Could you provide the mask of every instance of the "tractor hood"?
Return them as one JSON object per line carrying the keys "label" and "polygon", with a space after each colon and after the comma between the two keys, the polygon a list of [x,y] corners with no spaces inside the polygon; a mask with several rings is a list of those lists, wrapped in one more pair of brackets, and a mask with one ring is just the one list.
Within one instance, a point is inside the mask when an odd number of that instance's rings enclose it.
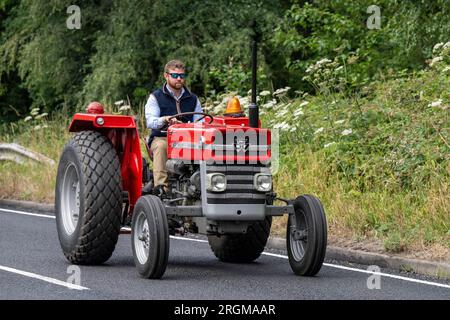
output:
{"label": "tractor hood", "polygon": [[167,133],[168,149],[168,159],[179,159],[189,161],[198,161],[200,160],[218,162],[243,163],[259,163],[267,165],[270,161],[271,151],[271,134],[270,130],[263,128],[254,128],[249,126],[249,121],[247,117],[214,117],[214,121],[209,124],[205,122],[201,123],[188,123],[178,124],[170,126]]}

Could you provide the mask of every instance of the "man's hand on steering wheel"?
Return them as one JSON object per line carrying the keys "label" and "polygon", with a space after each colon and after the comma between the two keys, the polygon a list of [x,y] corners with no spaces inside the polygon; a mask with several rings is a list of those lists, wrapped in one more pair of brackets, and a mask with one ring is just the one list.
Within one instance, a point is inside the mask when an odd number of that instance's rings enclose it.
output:
{"label": "man's hand on steering wheel", "polygon": [[175,117],[171,116],[165,116],[163,119],[166,124],[171,125],[179,123],[181,123],[183,122],[179,120]]}
{"label": "man's hand on steering wheel", "polygon": [[[193,121],[194,123],[199,122],[205,118],[205,117],[209,119],[209,122],[206,123],[211,124],[213,121],[214,120],[212,116],[209,114],[202,112],[184,112],[172,116],[168,116],[165,118],[168,118],[168,121],[172,121],[170,120],[175,119],[182,117],[184,117],[192,115],[201,115],[202,117]],[[175,123],[181,123],[181,121],[179,121]]]}

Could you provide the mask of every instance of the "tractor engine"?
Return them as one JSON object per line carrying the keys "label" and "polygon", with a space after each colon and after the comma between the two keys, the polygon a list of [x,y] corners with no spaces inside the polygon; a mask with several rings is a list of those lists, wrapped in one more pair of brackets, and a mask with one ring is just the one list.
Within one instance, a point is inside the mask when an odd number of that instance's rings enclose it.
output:
{"label": "tractor engine", "polygon": [[222,117],[215,117],[208,127],[192,123],[172,125],[167,131],[168,151],[168,159],[166,166],[169,176],[169,186],[171,198],[165,203],[176,206],[196,206],[202,210],[202,217],[180,218],[177,223],[172,223],[176,230],[182,231],[182,227],[190,231],[220,235],[232,233],[246,233],[250,221],[263,221],[266,217],[266,204],[272,204],[272,177],[269,169],[271,152],[270,143],[270,130],[266,129],[249,127],[249,121],[247,117],[226,115]]}

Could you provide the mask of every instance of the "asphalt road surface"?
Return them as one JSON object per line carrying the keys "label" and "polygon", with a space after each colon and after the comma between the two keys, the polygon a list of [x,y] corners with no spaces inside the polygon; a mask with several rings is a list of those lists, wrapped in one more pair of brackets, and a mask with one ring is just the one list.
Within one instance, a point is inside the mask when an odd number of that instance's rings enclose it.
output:
{"label": "asphalt road surface", "polygon": [[249,264],[230,264],[217,261],[204,237],[195,239],[189,238],[171,237],[169,263],[165,274],[162,280],[149,280],[140,278],[135,268],[132,255],[130,235],[121,235],[113,255],[103,266],[73,266],[65,258],[59,245],[54,217],[46,213],[26,211],[16,208],[0,208],[0,299],[43,299],[47,300],[60,299],[113,299],[230,300],[272,300],[331,299],[436,299],[450,300],[450,282],[437,279],[383,269],[375,274],[364,266],[332,261],[327,261],[316,277],[298,277],[292,273],[285,253],[265,252],[256,262]]}

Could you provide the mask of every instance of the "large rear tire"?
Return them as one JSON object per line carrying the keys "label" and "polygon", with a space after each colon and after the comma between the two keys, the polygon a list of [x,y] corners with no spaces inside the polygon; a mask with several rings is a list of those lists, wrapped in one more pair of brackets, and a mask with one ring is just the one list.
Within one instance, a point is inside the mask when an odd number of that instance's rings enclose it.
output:
{"label": "large rear tire", "polygon": [[91,131],[83,131],[78,133],[65,145],[60,160],[58,168],[55,192],[55,199],[56,221],[59,240],[64,254],[69,261],[74,264],[100,264],[109,259],[113,252],[119,236],[121,224],[120,220],[122,207],[120,164],[117,154],[109,139],[97,132]]}
{"label": "large rear tire", "polygon": [[269,236],[272,221],[272,217],[267,217],[262,221],[258,221],[250,224],[245,234],[234,234],[218,236],[214,235],[208,235],[208,240],[211,248],[216,257],[223,262],[240,263],[248,263],[258,259],[265,247]]}
{"label": "large rear tire", "polygon": [[132,248],[135,265],[140,275],[145,278],[158,279],[162,277],[166,269],[168,263],[169,249],[169,234],[168,223],[165,208],[161,200],[157,197],[153,195],[140,196],[133,211],[131,238],[132,244]]}
{"label": "large rear tire", "polygon": [[303,195],[296,198],[293,203],[295,211],[295,214],[289,216],[286,234],[287,247],[289,262],[292,269],[295,274],[303,276],[313,276],[317,274],[321,268],[325,257],[327,242],[327,225],[325,213],[321,202],[315,197],[311,195]]}

